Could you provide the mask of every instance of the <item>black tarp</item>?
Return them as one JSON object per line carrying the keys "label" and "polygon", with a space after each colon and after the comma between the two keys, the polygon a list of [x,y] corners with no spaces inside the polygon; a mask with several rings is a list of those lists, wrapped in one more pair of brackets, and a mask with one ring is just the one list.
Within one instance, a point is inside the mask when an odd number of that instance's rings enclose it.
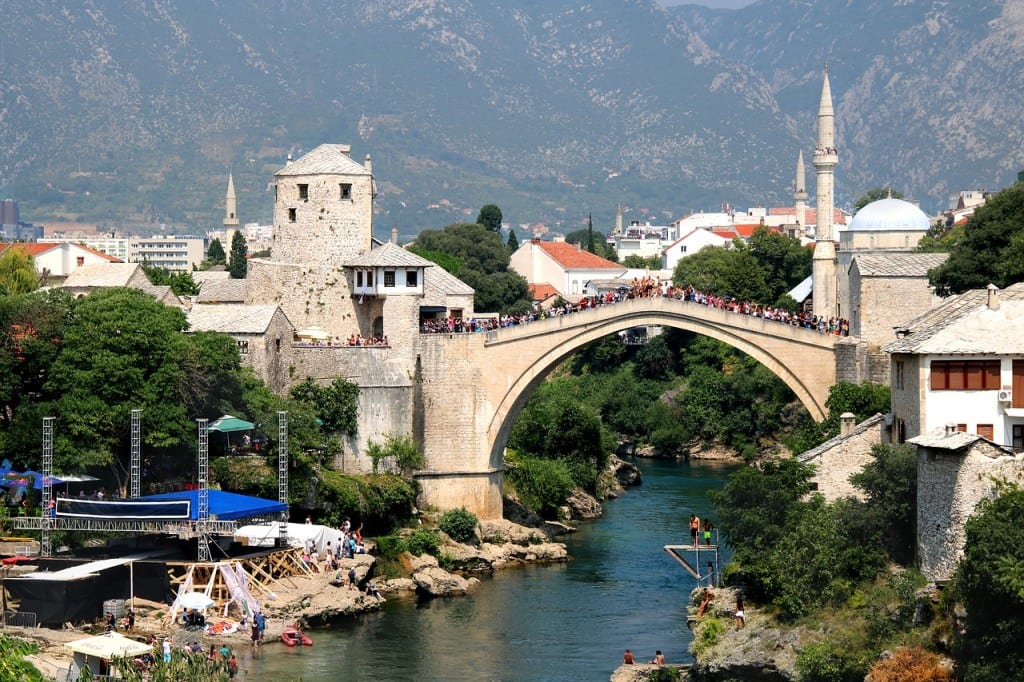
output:
{"label": "black tarp", "polygon": [[92,518],[108,520],[189,520],[191,516],[191,501],[186,499],[168,500],[94,501],[69,498],[58,498],[56,505],[56,516],[70,518]]}
{"label": "black tarp", "polygon": [[[43,580],[31,578],[12,578],[5,581],[9,596],[20,601],[17,611],[35,613],[40,624],[57,624],[95,620],[103,614],[103,602],[113,599],[130,599],[132,582],[136,597],[154,601],[166,601],[170,588],[166,564],[161,561],[134,561],[132,565],[126,564],[110,567],[95,574],[68,580]],[[58,559],[38,561],[39,570],[51,572],[86,563],[81,561]]]}

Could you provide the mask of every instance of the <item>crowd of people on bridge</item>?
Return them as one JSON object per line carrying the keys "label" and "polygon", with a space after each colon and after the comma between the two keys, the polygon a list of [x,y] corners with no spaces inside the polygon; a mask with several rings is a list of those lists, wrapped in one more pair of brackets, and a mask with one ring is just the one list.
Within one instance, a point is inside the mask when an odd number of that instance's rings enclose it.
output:
{"label": "crowd of people on bridge", "polygon": [[572,314],[594,308],[611,305],[633,299],[663,297],[697,304],[824,333],[841,336],[849,336],[849,322],[846,318],[818,316],[808,311],[793,313],[785,309],[737,299],[730,296],[719,296],[698,290],[691,286],[675,286],[670,281],[649,277],[634,278],[628,286],[624,285],[615,290],[596,295],[583,297],[576,303],[565,302],[547,309],[536,308],[526,313],[482,318],[458,318],[452,317],[421,320],[421,333],[428,334],[474,333],[527,324],[535,321]]}

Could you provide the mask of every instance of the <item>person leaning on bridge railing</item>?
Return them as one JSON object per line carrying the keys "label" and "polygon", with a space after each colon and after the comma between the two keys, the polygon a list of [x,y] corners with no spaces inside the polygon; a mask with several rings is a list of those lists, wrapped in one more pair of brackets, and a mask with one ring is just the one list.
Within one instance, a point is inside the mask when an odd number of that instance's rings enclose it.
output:
{"label": "person leaning on bridge railing", "polygon": [[498,318],[461,318],[423,319],[419,327],[422,334],[439,334],[472,333],[522,325],[536,321],[575,313],[639,298],[663,297],[688,302],[813,330],[823,333],[845,336],[849,336],[849,321],[843,318],[824,318],[805,311],[794,314],[784,309],[751,302],[744,302],[729,296],[718,296],[700,291],[691,286],[677,287],[659,279],[646,277],[639,280],[634,279],[629,287],[623,286],[617,290],[581,298],[579,302],[555,306],[545,311],[536,309],[528,313],[512,315],[503,315]]}

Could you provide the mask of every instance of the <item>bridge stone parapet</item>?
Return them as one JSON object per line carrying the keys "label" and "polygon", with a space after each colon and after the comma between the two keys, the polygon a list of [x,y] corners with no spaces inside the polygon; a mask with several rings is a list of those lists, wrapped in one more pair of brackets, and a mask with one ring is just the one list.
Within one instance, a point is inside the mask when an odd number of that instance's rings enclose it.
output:
{"label": "bridge stone parapet", "polygon": [[638,326],[670,326],[711,337],[737,348],[760,362],[789,386],[816,420],[824,419],[829,387],[837,381],[836,345],[840,337],[774,321],[671,298],[640,298],[526,324],[477,334],[421,335],[416,343],[416,395],[413,422],[427,459],[427,470],[418,475],[427,503],[442,508],[465,505],[482,517],[500,516],[503,453],[511,427],[530,394],[563,359],[583,346],[606,336]]}

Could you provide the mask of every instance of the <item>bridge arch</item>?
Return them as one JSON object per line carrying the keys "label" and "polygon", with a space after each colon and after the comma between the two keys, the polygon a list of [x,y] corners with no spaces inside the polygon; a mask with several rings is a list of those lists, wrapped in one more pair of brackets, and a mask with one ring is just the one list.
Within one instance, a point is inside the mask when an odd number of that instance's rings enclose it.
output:
{"label": "bridge arch", "polygon": [[[494,469],[502,468],[503,453],[512,425],[531,394],[552,370],[569,355],[591,342],[633,327],[652,325],[675,328],[714,338],[749,355],[771,371],[790,388],[815,420],[820,421],[826,416],[825,402],[829,386],[835,383],[835,337],[806,329],[673,299],[652,298],[634,300],[488,333],[486,344],[487,354],[495,353],[493,366],[505,366],[506,376],[498,395],[492,395],[493,416],[488,426],[489,462]],[[498,362],[497,354],[513,358],[512,362]]]}

